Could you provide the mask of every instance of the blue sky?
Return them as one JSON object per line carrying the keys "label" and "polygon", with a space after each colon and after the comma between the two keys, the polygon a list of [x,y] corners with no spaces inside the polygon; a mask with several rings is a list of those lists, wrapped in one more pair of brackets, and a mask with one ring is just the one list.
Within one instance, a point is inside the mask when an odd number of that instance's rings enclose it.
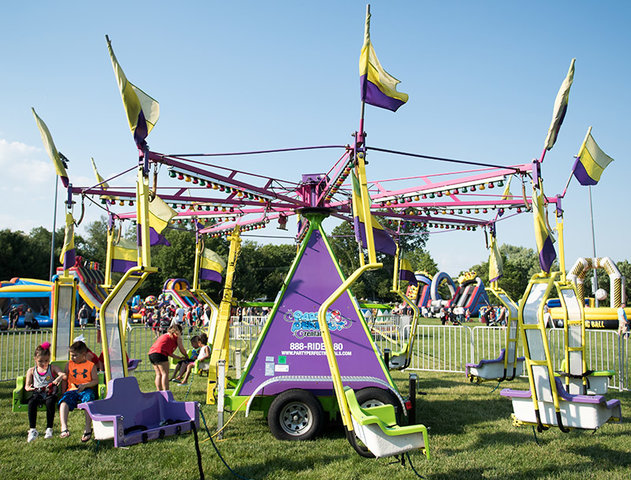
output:
{"label": "blue sky", "polygon": [[[4,7],[0,41],[3,47],[2,112],[0,116],[1,228],[28,230],[41,224],[51,229],[54,175],[29,108],[34,107],[50,128],[57,146],[71,161],[69,174],[74,185],[94,184],[89,158],[93,155],[104,177],[134,166],[136,153],[114,79],[104,37],[107,33],[128,78],[160,102],[161,118],[148,140],[152,149],[161,152],[215,152],[348,143],[359,122],[358,60],[363,38],[365,1],[281,2],[112,2],[92,6],[91,2],[16,2]],[[432,155],[505,165],[528,162],[541,155],[557,91],[573,58],[578,59],[567,115],[555,147],[547,154],[543,167],[546,194],[561,193],[587,128],[591,125],[596,142],[615,160],[593,191],[597,253],[617,260],[631,259],[626,239],[631,234],[626,197],[629,169],[631,96],[629,92],[631,37],[628,32],[631,10],[629,2],[372,1],[371,38],[384,68],[402,81],[398,89],[409,94],[411,100],[396,113],[367,106],[365,127],[370,145]],[[432,235],[427,246],[440,267],[453,275],[487,258],[482,232],[450,232]],[[587,189],[573,181],[564,202],[568,268],[578,256],[592,256]],[[230,164],[237,168],[297,181],[302,173],[326,171],[338,157],[325,151],[303,156],[256,157]],[[367,176],[373,180],[453,170],[450,165],[371,153]],[[498,242],[534,248],[532,221],[529,215],[498,224]],[[85,222],[98,219],[102,211],[90,206]]]}

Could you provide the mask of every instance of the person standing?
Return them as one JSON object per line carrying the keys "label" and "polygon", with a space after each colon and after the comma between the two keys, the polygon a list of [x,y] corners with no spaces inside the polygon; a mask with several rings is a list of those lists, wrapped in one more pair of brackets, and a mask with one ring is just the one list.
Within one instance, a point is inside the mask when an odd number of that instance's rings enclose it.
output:
{"label": "person standing", "polygon": [[89,316],[89,312],[87,308],[86,304],[83,304],[78,313],[79,325],[82,330],[86,328]]}
{"label": "person standing", "polygon": [[619,325],[618,334],[623,338],[628,338],[631,332],[631,323],[628,318],[626,314],[625,307],[624,303],[618,308],[617,312]]}
{"label": "person standing", "polygon": [[[169,363],[168,358],[171,357],[178,361],[183,360],[188,358],[188,354],[183,346],[181,335],[182,335],[182,329],[180,325],[173,325],[168,328],[167,332],[159,337],[153,344],[149,351],[148,355],[155,372],[155,385],[157,391],[164,391],[169,390]],[[174,354],[176,348],[182,353],[181,357]]]}
{"label": "person standing", "polygon": [[15,306],[10,310],[9,315],[9,320],[10,328],[13,330],[17,329],[17,325],[19,318],[19,314],[18,310]]}
{"label": "person standing", "polygon": [[29,307],[26,312],[24,316],[24,322],[25,328],[31,329],[35,329],[35,320],[33,312],[31,308]]}

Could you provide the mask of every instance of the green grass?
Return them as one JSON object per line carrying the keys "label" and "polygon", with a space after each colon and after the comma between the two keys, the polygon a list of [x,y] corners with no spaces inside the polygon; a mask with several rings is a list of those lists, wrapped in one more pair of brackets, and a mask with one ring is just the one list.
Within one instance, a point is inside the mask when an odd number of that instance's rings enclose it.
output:
{"label": "green grass", "polygon": [[[628,479],[631,471],[631,424],[607,424],[594,434],[575,430],[565,435],[555,428],[538,435],[536,443],[531,427],[513,427],[510,418],[512,411],[511,402],[499,395],[494,383],[475,385],[467,382],[462,374],[419,373],[419,389],[427,393],[418,397],[417,419],[430,428],[430,451],[433,458],[428,461],[419,452],[411,455],[415,467],[426,478],[434,480],[471,479]],[[60,440],[58,414],[55,420],[55,438],[48,440],[41,438],[31,444],[25,443],[28,424],[26,413],[10,413],[10,399],[13,382],[1,382],[0,387],[0,470],[2,480],[15,478],[78,479],[173,479],[182,480],[199,478],[192,434],[188,434],[121,449],[114,448],[112,442],[81,444],[80,437],[83,425],[83,412],[72,412],[70,418],[71,438]],[[390,463],[392,459],[365,459],[358,456],[346,441],[339,425],[330,425],[317,440],[299,443],[278,441],[273,438],[261,413],[253,412],[248,419],[240,412],[225,430],[225,439],[216,443],[228,463],[240,475],[253,479],[384,479],[393,480],[416,478],[410,468]],[[204,441],[200,444],[206,478],[234,479],[217,456],[210,442]],[[203,401],[205,394],[205,381],[196,377],[187,399]],[[621,399],[625,419],[631,416],[631,394],[612,392],[607,397]],[[153,374],[139,372],[138,377],[143,391],[153,390]],[[216,428],[216,413],[212,406],[202,406],[211,431]],[[407,374],[394,373],[402,394],[407,395]],[[187,387],[172,386],[176,400],[184,400]],[[518,380],[504,386],[527,389],[527,381]],[[41,411],[37,422],[42,432],[45,419]],[[200,432],[200,441],[207,438],[206,432]]]}

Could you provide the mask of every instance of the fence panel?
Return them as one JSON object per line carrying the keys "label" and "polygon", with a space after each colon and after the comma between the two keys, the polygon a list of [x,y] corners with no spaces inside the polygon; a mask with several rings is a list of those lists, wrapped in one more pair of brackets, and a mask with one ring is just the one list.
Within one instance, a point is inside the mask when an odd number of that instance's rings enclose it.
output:
{"label": "fence panel", "polygon": [[33,356],[36,347],[45,341],[52,342],[52,333],[50,329],[42,329],[38,330],[20,330],[4,332],[0,333],[0,381],[14,380],[18,376],[25,375],[27,369],[34,365]]}
{"label": "fence panel", "polygon": [[[465,364],[498,357],[505,340],[505,327],[483,327],[428,325],[418,325],[410,370],[418,370],[461,373],[465,371]],[[630,391],[631,385],[629,363],[631,363],[631,340],[622,338],[614,330],[587,330],[586,335],[586,363],[590,370],[612,370],[616,372],[610,384],[611,389]],[[24,330],[0,332],[0,381],[12,381],[33,365],[33,353],[37,345],[53,339],[50,328],[33,331]],[[241,350],[243,366],[253,349],[266,321],[266,317],[244,317],[231,318],[230,335],[230,364],[235,365],[234,351]],[[387,348],[393,351],[402,349],[409,336],[409,319],[404,316],[392,316],[385,321],[374,322],[370,327],[375,342],[382,352]],[[153,370],[147,359],[147,352],[156,338],[151,329],[141,325],[135,325],[127,330],[127,351],[129,357],[143,360],[136,371],[144,372]],[[555,370],[560,370],[564,355],[564,340],[563,329],[549,329],[547,333]],[[75,329],[75,336],[83,335],[85,342],[91,350],[99,353],[98,330],[92,326],[83,330]],[[184,341],[187,347],[191,336],[206,331],[194,329],[189,333],[185,328]],[[523,355],[523,347],[520,343],[517,355]]]}
{"label": "fence panel", "polygon": [[267,317],[251,316],[244,316],[240,321],[238,317],[232,317],[230,328],[230,356],[229,361],[230,365],[236,365],[235,354],[236,350],[241,350],[241,365],[244,366],[247,359],[254,347],[263,329]]}
{"label": "fence panel", "polygon": [[471,328],[463,326],[418,325],[411,363],[409,368],[413,370],[424,370],[446,372],[464,372],[466,363],[470,362],[469,351]]}
{"label": "fence panel", "polygon": [[[586,330],[585,349],[585,358],[587,369],[592,370],[612,370],[616,372],[610,383],[610,388],[618,390],[628,390],[630,387],[628,379],[628,367],[627,348],[628,340],[622,339],[615,330]],[[564,357],[564,330],[557,328],[547,329],[548,340],[555,370],[561,370]]]}
{"label": "fence panel", "polygon": [[[483,359],[489,360],[498,358],[501,350],[505,348],[506,340],[506,326],[500,326],[488,327],[486,326],[477,326],[472,328],[470,345],[471,349],[470,357],[472,363],[478,363]],[[517,356],[522,356],[523,348],[520,342],[518,345]]]}

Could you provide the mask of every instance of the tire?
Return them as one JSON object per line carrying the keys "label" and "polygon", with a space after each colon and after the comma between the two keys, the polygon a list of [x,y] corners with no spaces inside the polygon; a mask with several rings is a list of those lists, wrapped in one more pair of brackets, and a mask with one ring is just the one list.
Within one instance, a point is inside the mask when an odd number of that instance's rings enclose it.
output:
{"label": "tire", "polygon": [[398,401],[391,392],[380,388],[372,387],[367,387],[356,392],[356,398],[361,408],[366,408],[388,404],[392,404],[397,412],[400,410],[398,403]]}
{"label": "tire", "polygon": [[273,400],[268,412],[268,423],[271,433],[279,440],[297,441],[310,440],[317,435],[323,423],[324,415],[323,408],[315,396],[306,390],[298,389],[291,389],[280,394]]}

